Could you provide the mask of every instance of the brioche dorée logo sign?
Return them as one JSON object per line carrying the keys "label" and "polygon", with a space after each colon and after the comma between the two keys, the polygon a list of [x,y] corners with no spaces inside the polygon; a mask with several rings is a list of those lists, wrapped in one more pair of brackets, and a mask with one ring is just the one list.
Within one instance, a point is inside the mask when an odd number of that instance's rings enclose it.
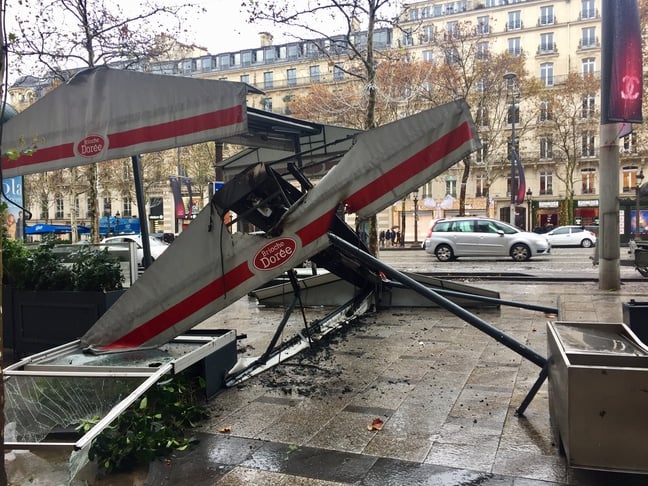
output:
{"label": "brioche dor\u00e9e logo sign", "polygon": [[88,135],[77,143],[76,148],[77,154],[83,157],[91,158],[96,156],[100,154],[104,149],[107,145],[106,141],[103,136],[99,135]]}
{"label": "brioche dor\u00e9e logo sign", "polygon": [[270,270],[279,266],[290,259],[294,254],[297,246],[295,240],[288,238],[280,238],[269,243],[258,251],[254,258],[254,268],[261,270]]}

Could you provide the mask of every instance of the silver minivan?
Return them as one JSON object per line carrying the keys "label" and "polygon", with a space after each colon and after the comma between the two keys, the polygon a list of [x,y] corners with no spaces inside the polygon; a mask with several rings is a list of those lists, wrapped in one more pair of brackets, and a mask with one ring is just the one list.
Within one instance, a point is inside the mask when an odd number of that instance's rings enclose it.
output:
{"label": "silver minivan", "polygon": [[526,261],[536,255],[549,254],[552,246],[544,235],[523,231],[509,224],[489,218],[471,217],[457,217],[455,218],[441,219],[436,221],[424,243],[424,248],[427,252],[436,256],[439,261],[445,262],[461,257],[504,256],[509,256],[516,261]]}

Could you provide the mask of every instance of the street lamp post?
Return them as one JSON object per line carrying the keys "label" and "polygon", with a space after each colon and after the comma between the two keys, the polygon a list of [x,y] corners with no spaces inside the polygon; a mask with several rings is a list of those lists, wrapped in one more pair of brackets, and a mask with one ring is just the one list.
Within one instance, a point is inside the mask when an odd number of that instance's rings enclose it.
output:
{"label": "street lamp post", "polygon": [[644,176],[642,168],[638,174],[637,173],[636,180],[637,180],[636,185],[636,202],[635,225],[635,241],[639,242],[640,238],[640,189]]}
{"label": "street lamp post", "polygon": [[510,180],[510,224],[515,226],[516,198],[515,160],[515,144],[516,140],[515,129],[516,107],[515,80],[518,76],[512,72],[507,72],[503,76],[507,83],[507,99],[510,92],[511,96],[511,103],[509,111],[509,116],[511,120],[511,126],[512,130],[511,135],[511,144],[509,153],[511,169]]}
{"label": "street lamp post", "polygon": [[531,199],[533,194],[531,189],[529,188],[526,192],[527,201],[528,221],[527,231],[532,231],[532,206],[531,208],[532,199]]}

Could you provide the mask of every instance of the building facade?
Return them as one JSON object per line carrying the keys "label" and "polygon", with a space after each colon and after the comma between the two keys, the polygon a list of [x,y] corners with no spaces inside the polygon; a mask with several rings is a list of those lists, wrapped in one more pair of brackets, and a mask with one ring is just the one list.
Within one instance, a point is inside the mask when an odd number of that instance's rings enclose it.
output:
{"label": "building facade", "polygon": [[[448,62],[434,53],[437,48],[454,35],[460,24],[471,24],[479,38],[477,54],[487,61],[490,53],[506,53],[511,56],[524,56],[526,76],[539,82],[543,90],[551,90],[565,83],[569,73],[599,76],[601,63],[601,0],[462,0],[458,1],[420,1],[408,3],[402,12],[398,29],[378,29],[374,37],[375,49],[396,49],[406,53],[409,59],[430,62]],[[274,45],[271,33],[261,33],[259,47],[240,51],[196,56],[147,64],[143,69],[153,73],[187,76],[246,82],[263,92],[248,96],[248,106],[290,115],[290,100],[297,96],[307,94],[314,84],[329,86],[334,89],[347,82],[352,83],[345,72],[350,62],[343,47],[344,36]],[[545,225],[576,224],[594,225],[598,224],[599,133],[584,124],[578,139],[576,166],[571,188],[559,177],[562,161],[554,156],[555,146],[550,136],[544,136],[539,128],[542,121],[542,95],[525,98],[523,91],[503,135],[511,138],[517,117],[535,117],[527,131],[516,138],[525,173],[527,190],[525,201],[515,207],[515,221],[518,226],[530,229]],[[459,164],[378,216],[380,230],[399,226],[408,242],[421,241],[434,218],[459,214],[458,194],[463,168]],[[479,168],[479,152],[466,187],[465,213],[491,216],[509,222],[512,179],[507,175],[491,180]],[[619,196],[632,198],[644,163],[640,130],[620,140],[621,159]],[[154,231],[177,231],[166,181],[162,181],[158,193],[151,195],[163,203],[162,216],[156,208]],[[27,85],[38,85],[31,79],[10,89],[11,103],[18,107],[40,94]],[[582,99],[583,119],[598,111],[601,96],[597,90]],[[353,42],[366,42],[366,34],[358,30],[352,37]]]}

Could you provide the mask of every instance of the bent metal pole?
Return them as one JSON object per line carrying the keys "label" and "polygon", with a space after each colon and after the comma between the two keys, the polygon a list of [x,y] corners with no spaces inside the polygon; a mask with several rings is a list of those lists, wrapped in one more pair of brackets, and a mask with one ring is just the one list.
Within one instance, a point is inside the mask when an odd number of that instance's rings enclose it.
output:
{"label": "bent metal pole", "polygon": [[506,346],[513,351],[542,368],[539,376],[520,406],[516,411],[517,416],[522,416],[526,408],[548,375],[547,359],[530,348],[507,334],[503,331],[491,325],[465,309],[431,289],[425,286],[382,262],[371,255],[357,248],[334,234],[328,233],[329,238],[333,246],[337,247],[340,251],[357,260],[373,270],[382,272],[389,278],[401,283],[449,311]]}

